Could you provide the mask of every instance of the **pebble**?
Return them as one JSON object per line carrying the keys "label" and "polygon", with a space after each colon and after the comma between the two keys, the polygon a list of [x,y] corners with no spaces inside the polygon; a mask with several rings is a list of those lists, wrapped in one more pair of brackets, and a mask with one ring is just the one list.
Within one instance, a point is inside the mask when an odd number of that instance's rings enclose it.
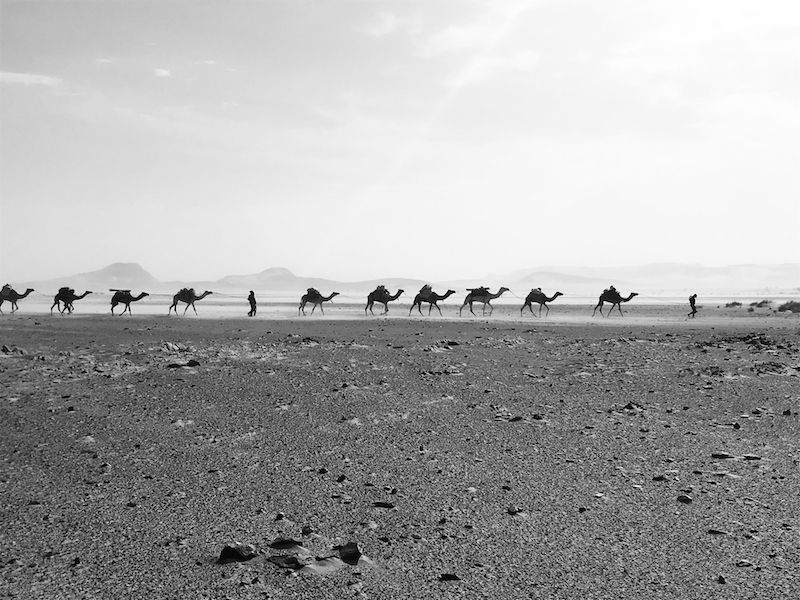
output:
{"label": "pebble", "polygon": [[692,502],[693,500],[690,496],[685,494],[682,494],[677,497],[678,501],[682,503],[688,504]]}
{"label": "pebble", "polygon": [[735,456],[725,452],[714,452],[711,454],[712,458],[719,459],[731,459],[735,458]]}

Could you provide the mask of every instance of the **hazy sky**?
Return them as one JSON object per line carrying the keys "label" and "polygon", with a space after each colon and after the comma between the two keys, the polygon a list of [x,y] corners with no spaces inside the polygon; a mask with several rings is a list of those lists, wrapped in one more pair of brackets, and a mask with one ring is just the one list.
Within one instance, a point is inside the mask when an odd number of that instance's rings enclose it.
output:
{"label": "hazy sky", "polygon": [[401,276],[435,281],[547,265],[625,265],[672,261],[717,265],[800,261],[800,1],[677,1],[315,1],[208,2],[0,0],[0,193],[0,280],[18,282],[95,270],[114,262],[138,262],[160,280],[203,280],[283,266],[298,274],[348,280]]}

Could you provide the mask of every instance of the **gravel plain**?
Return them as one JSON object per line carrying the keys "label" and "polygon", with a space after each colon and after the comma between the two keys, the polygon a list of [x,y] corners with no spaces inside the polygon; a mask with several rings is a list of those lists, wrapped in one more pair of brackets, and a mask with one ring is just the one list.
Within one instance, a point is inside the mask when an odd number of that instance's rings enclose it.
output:
{"label": "gravel plain", "polygon": [[[0,596],[23,598],[682,598],[800,598],[800,323],[796,315],[706,308],[695,320],[684,319],[684,307],[644,307],[604,319],[553,304],[549,318],[406,317],[402,307],[383,318],[306,317],[290,319],[17,314],[0,318]],[[239,543],[243,560],[218,561],[224,547]]]}

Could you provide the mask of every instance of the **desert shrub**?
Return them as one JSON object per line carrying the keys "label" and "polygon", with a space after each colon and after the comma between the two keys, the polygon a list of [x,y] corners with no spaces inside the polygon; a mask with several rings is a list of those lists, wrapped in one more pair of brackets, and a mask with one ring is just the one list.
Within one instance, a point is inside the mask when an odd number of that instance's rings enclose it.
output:
{"label": "desert shrub", "polygon": [[751,306],[747,309],[748,311],[749,312],[754,312],[754,308],[755,307]]}
{"label": "desert shrub", "polygon": [[766,299],[758,302],[749,303],[751,304],[748,306],[759,308],[767,307],[771,304],[771,300]]}
{"label": "desert shrub", "polygon": [[789,311],[793,313],[800,313],[800,302],[796,301],[789,301],[779,306],[777,310],[780,312]]}
{"label": "desert shrub", "polygon": [[742,303],[737,301],[732,301],[734,302],[726,303],[725,307],[728,308],[733,308],[742,306]]}

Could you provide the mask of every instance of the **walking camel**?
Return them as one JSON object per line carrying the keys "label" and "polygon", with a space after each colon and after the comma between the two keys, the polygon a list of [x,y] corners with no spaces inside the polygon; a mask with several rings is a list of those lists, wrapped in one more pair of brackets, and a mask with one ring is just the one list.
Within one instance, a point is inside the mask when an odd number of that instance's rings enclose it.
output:
{"label": "walking camel", "polygon": [[552,302],[558,297],[564,295],[562,292],[556,292],[552,297],[548,298],[541,290],[541,288],[532,289],[527,296],[520,311],[521,316],[525,307],[528,307],[532,315],[536,316],[533,312],[532,307],[532,303],[536,303],[539,304],[539,312],[538,316],[541,317],[541,311],[543,306],[547,311],[546,316],[549,314],[549,307],[547,306],[547,302]]}
{"label": "walking camel", "polygon": [[368,311],[374,315],[372,308],[374,303],[378,302],[384,304],[385,310],[382,314],[384,315],[388,313],[388,302],[396,300],[405,290],[399,289],[393,296],[387,291],[383,285],[381,285],[368,295],[367,302],[365,309],[365,315]]}
{"label": "walking camel", "polygon": [[317,306],[319,306],[322,314],[325,315],[322,306],[323,302],[330,301],[340,293],[336,292],[331,293],[328,297],[324,297],[319,291],[314,288],[308,288],[306,293],[301,298],[301,303],[298,310],[304,315],[306,315],[304,309],[307,303],[312,303],[312,309],[311,314],[312,316]]}
{"label": "walking camel", "polygon": [[[54,302],[50,309],[52,315],[53,308],[57,307],[62,315],[66,312],[70,315],[74,309],[73,302],[83,298],[88,295],[94,293],[91,291],[86,291],[80,295],[76,295],[74,289],[67,287],[62,287],[54,297]],[[61,308],[61,303],[63,303],[65,307]]]}
{"label": "walking camel", "polygon": [[[612,285],[610,288],[603,291],[599,298],[598,303],[595,307],[592,316],[594,316],[596,311],[600,309],[601,316],[605,316],[609,316],[613,310],[614,306],[618,307],[621,317],[623,314],[621,308],[621,303],[629,302],[634,297],[639,294],[633,291],[627,298],[623,298],[615,288]],[[604,315],[602,312],[602,307],[605,302],[611,303],[612,305],[608,312],[608,315]]]}
{"label": "walking camel", "polygon": [[3,302],[8,301],[11,305],[12,309],[11,311],[12,315],[17,309],[18,311],[17,301],[28,296],[28,295],[35,290],[29,287],[25,292],[21,294],[9,286],[7,285],[2,288],[2,293],[0,293],[0,314],[4,314],[1,307],[2,307]]}
{"label": "walking camel", "polygon": [[484,287],[468,289],[469,292],[459,310],[459,315],[460,317],[464,306],[469,305],[470,312],[475,316],[476,316],[472,308],[473,303],[483,303],[483,310],[482,315],[485,315],[485,309],[487,305],[490,307],[490,317],[493,311],[493,308],[489,301],[499,297],[509,289],[505,287],[501,287],[497,293],[493,294],[489,292],[488,288]]}
{"label": "walking camel", "polygon": [[437,303],[444,300],[450,296],[456,293],[455,290],[448,290],[444,295],[440,295],[430,289],[430,286],[424,286],[420,292],[415,297],[409,312],[410,317],[414,307],[417,307],[420,314],[422,315],[421,308],[421,304],[424,302],[429,304],[429,315],[430,315],[433,307],[436,307],[441,316],[441,310]]}
{"label": "walking camel", "polygon": [[177,294],[173,296],[173,302],[169,309],[168,314],[171,314],[172,309],[175,309],[177,316],[177,306],[178,302],[187,303],[183,314],[185,315],[189,307],[192,307],[197,316],[197,312],[194,303],[213,293],[210,291],[205,291],[199,296],[196,295],[194,288],[182,288]]}
{"label": "walking camel", "polygon": [[111,311],[114,316],[114,310],[117,305],[124,304],[125,308],[119,316],[124,315],[126,311],[131,315],[130,305],[132,302],[136,302],[149,295],[148,293],[144,292],[135,297],[131,295],[131,290],[126,290],[110,289],[109,291],[115,292],[111,300]]}

